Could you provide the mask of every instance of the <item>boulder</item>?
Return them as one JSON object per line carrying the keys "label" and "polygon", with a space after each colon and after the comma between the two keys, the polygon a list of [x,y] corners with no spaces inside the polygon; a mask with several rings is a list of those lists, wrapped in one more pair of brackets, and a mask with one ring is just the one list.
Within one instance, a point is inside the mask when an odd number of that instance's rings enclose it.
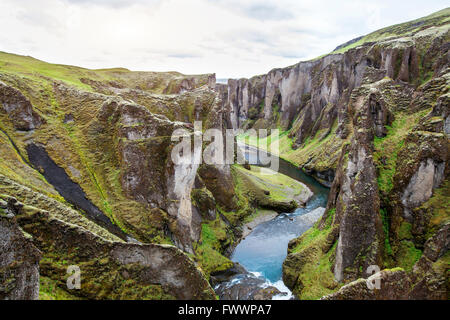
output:
{"label": "boulder", "polygon": [[18,90],[0,81],[0,103],[2,106],[2,110],[7,113],[8,116],[12,122],[16,130],[30,131],[39,128],[44,121],[35,111],[30,101]]}
{"label": "boulder", "polygon": [[24,231],[16,222],[14,215],[10,212],[9,217],[5,214],[4,209],[0,209],[0,300],[37,300],[39,297],[39,262],[41,258],[41,253],[32,242],[31,236]]}

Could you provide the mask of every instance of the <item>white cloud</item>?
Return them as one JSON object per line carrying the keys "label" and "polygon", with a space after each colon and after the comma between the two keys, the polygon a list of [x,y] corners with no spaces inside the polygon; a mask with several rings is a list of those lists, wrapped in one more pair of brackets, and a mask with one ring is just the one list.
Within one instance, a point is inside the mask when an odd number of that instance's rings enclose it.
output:
{"label": "white cloud", "polygon": [[272,68],[285,66],[329,52],[339,44],[382,27],[420,17],[444,8],[447,3],[440,1],[367,1],[269,0],[189,0],[45,0],[41,1],[23,0],[1,0],[0,5],[0,50],[33,56],[49,62],[69,64],[92,68],[125,67],[135,70],[163,71],[174,70],[189,74],[215,72],[219,78],[230,77],[246,77],[267,72]]}

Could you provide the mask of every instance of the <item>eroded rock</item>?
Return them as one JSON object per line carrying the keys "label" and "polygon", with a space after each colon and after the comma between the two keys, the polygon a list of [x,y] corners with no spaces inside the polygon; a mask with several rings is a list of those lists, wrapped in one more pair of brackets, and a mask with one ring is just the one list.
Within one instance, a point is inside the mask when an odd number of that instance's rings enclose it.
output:
{"label": "eroded rock", "polygon": [[[12,217],[7,217],[3,210],[5,209],[0,209],[0,300],[37,300],[39,297],[39,262],[41,258],[41,253],[33,244],[30,235],[23,231]],[[10,202],[9,209],[13,209],[15,214],[18,214]]]}
{"label": "eroded rock", "polygon": [[39,128],[44,121],[35,111],[30,101],[18,90],[0,81],[0,102],[3,108],[2,109],[6,112],[8,116],[11,120],[16,130],[22,130],[27,131]]}
{"label": "eroded rock", "polygon": [[50,217],[48,212],[27,206],[17,207],[17,221],[22,228],[33,236],[33,244],[43,252],[44,261],[40,265],[42,274],[58,282],[58,285],[67,290],[66,284],[67,270],[68,265],[77,265],[81,271],[81,288],[70,290],[71,294],[92,299],[214,299],[215,295],[202,273],[188,256],[174,246],[168,245],[128,243],[108,241],[80,227]]}

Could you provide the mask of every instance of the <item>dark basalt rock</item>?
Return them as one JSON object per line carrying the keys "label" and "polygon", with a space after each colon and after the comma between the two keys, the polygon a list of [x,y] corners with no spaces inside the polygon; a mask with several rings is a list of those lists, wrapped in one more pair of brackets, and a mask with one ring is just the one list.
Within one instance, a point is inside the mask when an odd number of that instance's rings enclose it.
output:
{"label": "dark basalt rock", "polygon": [[7,206],[4,206],[8,213],[7,215],[0,212],[0,300],[37,300],[39,297],[39,262],[41,258],[41,253],[32,242],[31,237],[22,230],[13,217],[18,213],[15,207],[16,201],[9,201]]}
{"label": "dark basalt rock", "polygon": [[213,272],[210,275],[210,282],[213,287],[221,283],[230,281],[232,278],[239,274],[248,274],[248,273],[245,268],[241,265],[239,263],[235,262],[232,267],[223,271]]}
{"label": "dark basalt rock", "polygon": [[35,111],[30,101],[18,90],[0,81],[0,104],[4,107],[0,109],[0,110],[5,111],[8,115],[14,125],[15,129],[20,130],[28,131],[39,128],[44,121]]}

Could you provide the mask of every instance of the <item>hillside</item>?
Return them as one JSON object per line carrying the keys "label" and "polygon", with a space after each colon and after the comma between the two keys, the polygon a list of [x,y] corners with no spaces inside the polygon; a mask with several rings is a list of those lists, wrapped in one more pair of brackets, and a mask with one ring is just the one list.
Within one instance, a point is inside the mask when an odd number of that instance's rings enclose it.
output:
{"label": "hillside", "polygon": [[[283,268],[283,281],[299,299],[448,299],[449,286],[450,208],[449,190],[450,128],[450,12],[449,7],[430,16],[382,29],[344,44],[330,54],[248,79],[229,79],[227,84],[216,83],[215,74],[185,75],[175,72],[136,72],[121,68],[96,70],[47,63],[33,58],[0,52],[0,233],[8,235],[0,239],[0,299],[216,299],[213,282],[237,266],[228,258],[243,235],[243,226],[267,209],[277,212],[290,212],[303,205],[312,195],[307,187],[280,174],[266,177],[255,167],[224,164],[179,164],[171,161],[171,153],[177,143],[170,138],[175,129],[184,129],[193,137],[193,121],[203,121],[203,129],[280,129],[278,155],[331,188],[327,207],[320,221],[304,234],[290,242]],[[67,267],[77,264],[83,271],[83,285],[79,291],[66,289]],[[383,280],[381,289],[369,291],[361,285],[369,275],[367,269],[374,265],[379,267]],[[238,138],[250,144],[273,142],[274,137],[254,137],[247,132]],[[193,146],[192,155],[204,150],[205,145]],[[275,291],[268,287],[263,297],[272,297]],[[261,291],[251,297],[261,297]]]}

